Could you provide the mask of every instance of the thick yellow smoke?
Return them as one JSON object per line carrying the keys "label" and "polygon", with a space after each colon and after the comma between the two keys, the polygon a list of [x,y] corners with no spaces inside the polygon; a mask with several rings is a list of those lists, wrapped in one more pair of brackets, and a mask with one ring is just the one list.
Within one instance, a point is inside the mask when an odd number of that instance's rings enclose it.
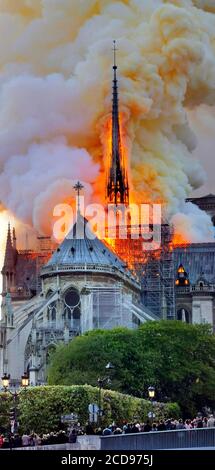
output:
{"label": "thick yellow smoke", "polygon": [[133,191],[141,201],[152,199],[168,202],[169,216],[174,216],[175,226],[183,225],[185,232],[191,227],[190,235],[197,241],[210,239],[210,220],[192,205],[185,207],[184,201],[193,189],[199,187],[204,182],[204,173],[199,164],[192,158],[191,153],[195,146],[195,137],[189,128],[186,110],[204,104],[213,105],[215,101],[215,12],[214,1],[194,0],[123,0],[119,2],[110,0],[0,0],[0,31],[2,40],[0,46],[0,199],[4,208],[8,209],[20,220],[42,233],[51,233],[53,207],[58,203],[67,202],[73,193],[73,184],[78,178],[85,183],[88,200],[98,199],[98,189],[102,194],[101,175],[104,170],[103,152],[104,132],[104,122],[111,110],[111,97],[112,61],[111,44],[113,39],[117,39],[121,112],[125,118],[125,133],[130,154],[131,176]]}

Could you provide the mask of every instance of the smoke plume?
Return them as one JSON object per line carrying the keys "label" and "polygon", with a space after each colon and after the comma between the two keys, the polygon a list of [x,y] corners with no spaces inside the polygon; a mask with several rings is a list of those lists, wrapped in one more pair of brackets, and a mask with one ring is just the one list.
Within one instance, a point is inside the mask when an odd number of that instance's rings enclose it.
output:
{"label": "smoke plume", "polygon": [[195,137],[189,127],[187,110],[215,103],[215,12],[214,1],[200,0],[123,0],[119,1],[103,0],[0,0],[0,29],[2,41],[0,47],[0,198],[3,207],[13,213],[16,218],[44,234],[52,233],[52,209],[57,203],[68,202],[73,194],[72,188],[77,178],[85,183],[87,199],[93,201],[103,194],[104,155],[105,123],[111,109],[111,67],[112,63],[111,42],[116,38],[119,51],[118,55],[120,98],[120,104],[131,169],[131,178],[134,196],[142,201],[147,200],[163,201],[167,203],[169,216],[173,218],[177,230],[183,230],[187,237],[196,241],[210,239],[211,228],[208,217],[193,205],[185,206],[184,202],[193,189],[203,185],[205,176],[200,164],[190,155],[195,146]]}

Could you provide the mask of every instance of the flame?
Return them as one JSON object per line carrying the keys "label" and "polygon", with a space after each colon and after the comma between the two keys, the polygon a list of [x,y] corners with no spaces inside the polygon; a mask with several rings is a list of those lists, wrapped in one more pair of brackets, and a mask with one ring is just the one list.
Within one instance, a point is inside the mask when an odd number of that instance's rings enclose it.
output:
{"label": "flame", "polygon": [[173,240],[173,246],[175,246],[179,245],[186,246],[190,244],[189,240],[185,239],[185,238],[182,234],[176,233],[174,233]]}

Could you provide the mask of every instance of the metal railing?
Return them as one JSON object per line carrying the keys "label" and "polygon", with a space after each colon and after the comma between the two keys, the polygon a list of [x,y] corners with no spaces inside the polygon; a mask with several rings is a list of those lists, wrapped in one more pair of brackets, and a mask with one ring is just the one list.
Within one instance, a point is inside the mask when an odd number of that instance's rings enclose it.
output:
{"label": "metal railing", "polygon": [[105,272],[111,274],[118,274],[118,276],[126,281],[130,282],[132,284],[140,290],[140,284],[133,276],[129,271],[124,270],[122,265],[120,266],[108,265],[85,263],[86,264],[80,263],[80,264],[76,263],[74,264],[70,264],[48,265],[42,268],[41,272],[41,276],[43,277],[48,274],[61,273],[69,271],[72,272],[78,271],[85,272]]}
{"label": "metal railing", "polygon": [[213,285],[205,286],[192,286],[192,285],[187,287],[177,286],[178,293],[190,293],[195,292],[206,293],[210,292],[214,293],[215,291],[215,287]]}
{"label": "metal railing", "polygon": [[130,434],[113,435],[107,436],[102,436],[101,441],[101,450],[144,450],[167,449],[181,449],[215,447],[215,427],[212,428],[207,428],[199,429],[195,428],[190,430],[182,429],[183,430],[164,431],[160,431]]}

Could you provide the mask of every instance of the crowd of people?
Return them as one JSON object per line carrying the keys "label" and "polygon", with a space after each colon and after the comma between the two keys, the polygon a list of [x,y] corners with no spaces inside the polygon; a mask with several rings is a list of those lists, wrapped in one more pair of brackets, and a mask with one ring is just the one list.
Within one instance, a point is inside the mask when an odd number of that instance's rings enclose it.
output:
{"label": "crowd of people", "polygon": [[52,432],[45,434],[38,434],[34,432],[29,432],[22,435],[18,434],[8,433],[0,435],[0,448],[14,448],[38,446],[44,445],[48,445],[61,444],[71,442],[76,442],[77,434],[77,429],[72,429],[68,432],[61,430],[57,432]]}
{"label": "crowd of people", "polygon": [[78,423],[67,431],[63,430],[56,432],[51,432],[47,434],[37,434],[34,432],[27,432],[22,435],[10,433],[0,435],[0,448],[15,448],[57,444],[70,443],[75,443],[78,435],[101,435],[106,436],[110,435],[125,434],[144,432],[152,432],[178,430],[188,430],[204,428],[210,428],[215,427],[215,419],[213,413],[208,417],[197,417],[193,420],[189,419],[184,420],[180,419],[172,419],[162,420],[152,423],[149,419],[144,423],[139,423],[138,421],[132,422],[125,422],[120,426],[113,422],[110,426],[103,428],[96,428],[88,422],[84,428]]}
{"label": "crowd of people", "polygon": [[189,419],[183,420],[184,419],[175,420],[177,419],[159,420],[161,421],[151,423],[151,421],[147,419],[146,423],[140,423],[136,422],[132,423],[126,423],[121,427],[115,425],[115,424],[105,428],[102,432],[102,435],[121,434],[126,434],[142,432],[154,432],[163,431],[182,430],[182,429],[186,430],[215,427],[215,419],[213,413],[208,417],[197,417],[193,420]]}

